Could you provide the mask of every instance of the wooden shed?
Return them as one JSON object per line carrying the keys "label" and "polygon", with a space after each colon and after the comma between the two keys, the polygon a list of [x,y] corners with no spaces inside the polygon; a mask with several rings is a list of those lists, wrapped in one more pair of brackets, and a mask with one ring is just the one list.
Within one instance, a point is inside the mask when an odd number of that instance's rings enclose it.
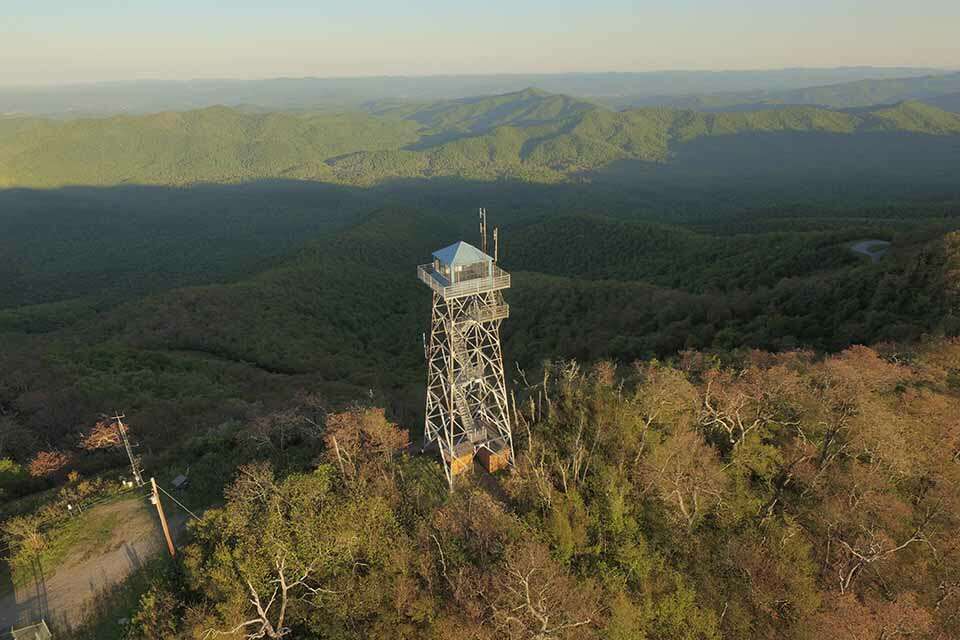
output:
{"label": "wooden shed", "polygon": [[17,629],[11,629],[11,635],[14,640],[52,640],[52,635],[43,619],[40,622]]}
{"label": "wooden shed", "polygon": [[474,456],[474,448],[472,444],[468,442],[464,442],[454,448],[454,454],[452,458],[449,462],[450,468],[453,475],[458,475],[471,469]]}
{"label": "wooden shed", "polygon": [[489,473],[494,473],[509,466],[510,462],[510,449],[505,443],[499,440],[495,440],[490,442],[487,446],[480,448],[477,454],[478,460]]}

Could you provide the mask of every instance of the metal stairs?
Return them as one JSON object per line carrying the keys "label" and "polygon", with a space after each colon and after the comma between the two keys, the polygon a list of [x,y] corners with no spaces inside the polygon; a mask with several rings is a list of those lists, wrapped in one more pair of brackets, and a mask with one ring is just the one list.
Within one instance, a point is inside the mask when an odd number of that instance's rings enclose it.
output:
{"label": "metal stairs", "polygon": [[483,367],[471,361],[465,338],[455,323],[451,323],[449,330],[450,342],[454,360],[460,367],[453,385],[453,398],[457,412],[461,418],[463,430],[471,441],[479,439],[483,434],[470,408],[465,389],[483,375]]}

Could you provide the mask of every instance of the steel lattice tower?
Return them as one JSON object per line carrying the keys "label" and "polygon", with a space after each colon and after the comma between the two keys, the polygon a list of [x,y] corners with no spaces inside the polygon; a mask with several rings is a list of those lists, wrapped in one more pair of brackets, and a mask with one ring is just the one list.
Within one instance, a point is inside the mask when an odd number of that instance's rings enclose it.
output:
{"label": "steel lattice tower", "polygon": [[510,286],[510,275],[497,266],[494,258],[466,242],[459,242],[433,253],[434,263],[418,266],[418,277],[433,290],[432,318],[429,340],[425,345],[428,374],[427,379],[425,423],[425,448],[435,446],[439,449],[447,479],[452,490],[455,475],[470,467],[475,454],[491,472],[513,462],[513,447],[499,330],[502,320],[509,316],[509,308],[503,299],[502,291]]}

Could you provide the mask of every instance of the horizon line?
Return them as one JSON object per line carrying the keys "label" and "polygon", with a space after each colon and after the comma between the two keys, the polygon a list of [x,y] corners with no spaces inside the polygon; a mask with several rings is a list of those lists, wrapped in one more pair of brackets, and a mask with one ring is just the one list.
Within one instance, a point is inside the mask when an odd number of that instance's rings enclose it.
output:
{"label": "horizon line", "polygon": [[442,73],[414,74],[305,75],[284,75],[253,77],[249,78],[223,76],[176,78],[136,78],[41,84],[0,84],[0,90],[43,90],[116,85],[147,84],[183,84],[205,82],[220,82],[231,83],[303,80],[326,81],[461,78],[526,77],[534,76],[545,77],[615,75],[650,75],[676,73],[703,74],[750,73],[802,71],[828,71],[872,69],[934,72],[929,75],[960,73],[960,68],[954,67],[895,65],[865,65],[771,67],[711,69],[682,68],[633,71],[576,71],[530,72]]}

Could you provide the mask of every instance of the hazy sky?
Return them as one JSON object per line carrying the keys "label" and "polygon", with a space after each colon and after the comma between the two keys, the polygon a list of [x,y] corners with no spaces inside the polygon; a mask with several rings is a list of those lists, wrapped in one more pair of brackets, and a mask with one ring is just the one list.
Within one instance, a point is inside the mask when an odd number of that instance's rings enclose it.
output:
{"label": "hazy sky", "polygon": [[282,76],[419,75],[443,73],[534,72],[688,69],[746,69],[850,65],[960,67],[960,0],[726,0],[645,2],[617,0],[335,0],[239,0],[231,2],[211,0],[0,0],[0,85],[39,84],[144,78],[180,79],[218,77],[251,78]]}

